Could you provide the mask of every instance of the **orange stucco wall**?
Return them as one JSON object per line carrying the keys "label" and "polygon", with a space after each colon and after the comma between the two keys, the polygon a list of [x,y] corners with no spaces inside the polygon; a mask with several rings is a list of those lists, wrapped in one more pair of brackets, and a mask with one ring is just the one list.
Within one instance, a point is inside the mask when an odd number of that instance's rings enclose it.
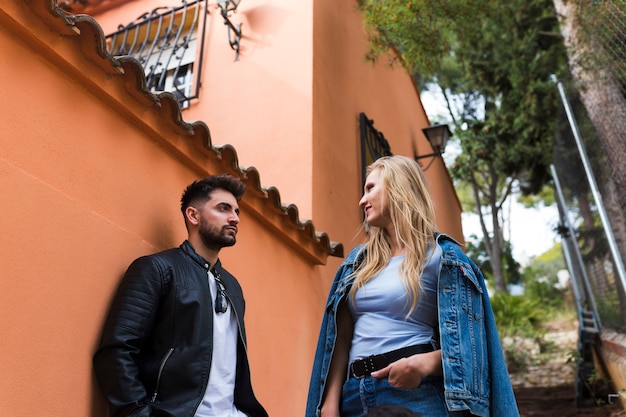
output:
{"label": "orange stucco wall", "polygon": [[[0,67],[0,191],[0,228],[4,270],[0,295],[0,334],[4,337],[0,383],[0,416],[104,416],[106,408],[92,375],[91,359],[113,291],[125,269],[135,257],[180,244],[186,234],[177,202],[185,185],[210,173],[229,172],[243,178],[250,188],[242,203],[242,220],[237,246],[223,250],[222,263],[240,279],[247,299],[247,326],[253,378],[258,396],[273,417],[291,417],[303,414],[318,326],[331,278],[340,259],[316,250],[314,233],[307,239],[305,226],[294,225],[293,217],[269,202],[276,193],[255,188],[255,173],[241,167],[256,166],[262,185],[277,186],[283,204],[295,204],[301,220],[312,219],[316,229],[351,248],[361,220],[356,204],[361,191],[358,113],[364,110],[390,141],[393,153],[412,155],[412,140],[420,153],[430,152],[420,129],[428,124],[415,88],[405,70],[364,63],[365,37],[353,2],[275,0],[271,2],[247,0],[232,19],[244,21],[241,57],[237,63],[227,41],[226,29],[217,13],[211,13],[201,99],[182,113],[169,101],[143,92],[132,63],[119,66],[99,51],[101,36],[89,18],[64,19],[49,9],[48,0],[7,0],[0,3],[0,45],[4,62]],[[460,239],[460,209],[444,167],[438,161],[427,172],[433,194],[440,207],[440,227]],[[157,6],[153,0],[129,2],[123,19],[109,12],[97,17],[97,28],[124,23]],[[233,144],[236,155],[207,147],[208,138],[202,136],[204,122],[210,128],[212,144]]]}
{"label": "orange stucco wall", "polygon": [[[0,188],[3,196],[0,208],[0,227],[2,231],[3,275],[1,297],[0,333],[4,337],[2,375],[0,379],[0,416],[104,416],[106,409],[92,376],[91,359],[111,296],[125,268],[135,257],[179,244],[186,235],[178,205],[183,187],[196,178],[225,170],[218,160],[199,152],[184,131],[172,128],[149,104],[131,96],[123,97],[118,74],[106,74],[86,59],[79,68],[71,68],[80,49],[71,34],[57,35],[44,25],[20,1],[0,7],[0,43],[7,65],[0,66],[0,90],[2,94],[0,118]],[[221,261],[239,278],[247,296],[247,323],[253,378],[259,395],[273,416],[292,416],[302,414],[322,301],[326,296],[319,282],[330,273],[295,252],[292,244],[277,234],[276,228],[261,221],[247,195],[242,203],[242,218],[238,245],[223,252]]]}
{"label": "orange stucco wall", "polygon": [[[355,1],[317,0],[314,9],[315,23],[314,28],[313,59],[313,112],[314,116],[313,149],[315,173],[313,185],[315,221],[322,228],[329,228],[347,247],[356,244],[361,235],[355,235],[361,217],[358,201],[362,192],[361,161],[361,148],[358,126],[358,115],[363,112],[374,121],[374,127],[385,135],[393,154],[413,156],[414,148],[418,155],[433,153],[421,129],[429,125],[417,91],[408,72],[399,65],[390,67],[384,58],[375,64],[365,62],[367,39]],[[463,242],[463,236],[460,221],[460,206],[441,158],[437,158],[426,172],[429,185],[438,208],[438,227]]]}
{"label": "orange stucco wall", "polygon": [[[313,218],[311,185],[313,175],[311,141],[313,123],[312,106],[312,46],[313,0],[248,0],[242,1],[238,10],[229,17],[234,24],[242,24],[242,37],[239,61],[234,61],[235,54],[228,44],[228,34],[216,2],[209,2],[206,29],[200,98],[183,112],[186,120],[203,120],[208,124],[215,142],[232,144],[237,150],[242,165],[253,165],[260,171],[263,184],[271,184],[278,187],[285,202],[297,204],[302,218]],[[179,6],[180,0],[134,0],[121,7],[94,16],[106,34],[115,32],[120,24],[127,25],[144,13],[162,5]]]}
{"label": "orange stucco wall", "polygon": [[[253,164],[261,172],[263,183],[277,185],[285,202],[297,204],[301,217],[314,219],[321,229],[332,231],[334,239],[344,242],[354,241],[360,218],[357,202],[361,191],[361,170],[358,114],[365,112],[389,141],[393,153],[412,156],[414,148],[418,154],[432,153],[431,149],[421,129],[429,124],[417,91],[408,72],[400,66],[389,67],[384,59],[376,64],[366,63],[367,39],[355,1],[317,0],[275,0],[270,3],[264,0],[245,0],[230,17],[235,24],[241,23],[243,34],[239,61],[234,61],[234,52],[228,47],[226,27],[216,5],[209,5],[205,42],[201,98],[183,112],[186,119],[207,121],[216,143],[230,143],[236,147],[242,164]],[[428,170],[427,175],[434,197],[445,208],[438,219],[441,230],[463,241],[460,219],[460,207],[442,160],[438,159]],[[95,16],[105,33],[115,32],[119,24],[128,24],[138,16],[157,6],[153,0],[137,0]],[[176,0],[159,3],[177,5]]]}

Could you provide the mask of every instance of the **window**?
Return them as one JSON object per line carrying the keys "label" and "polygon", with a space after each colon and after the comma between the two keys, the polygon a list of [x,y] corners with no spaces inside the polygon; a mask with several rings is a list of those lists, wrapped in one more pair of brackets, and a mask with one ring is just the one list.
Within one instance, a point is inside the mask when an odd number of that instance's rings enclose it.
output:
{"label": "window", "polygon": [[171,92],[177,97],[182,108],[189,107],[191,99],[199,98],[199,89],[198,74],[202,64],[203,36],[198,46],[198,30],[203,29],[206,22],[205,0],[199,0],[188,4],[183,0],[183,5],[175,8],[169,7],[160,7],[142,15],[133,22],[106,37],[108,51],[114,56],[132,56],[140,62],[144,70],[148,87],[153,92]]}
{"label": "window", "polygon": [[392,155],[388,141],[385,138],[383,134],[374,128],[374,121],[367,118],[367,117],[364,113],[360,113],[360,132],[361,142],[362,164],[362,186],[365,182],[366,174],[366,168],[377,159],[383,156],[388,156]]}
{"label": "window", "polygon": [[154,92],[164,92],[162,91],[172,92],[177,98],[183,108],[189,107],[189,101],[192,95],[193,75],[193,63],[191,63],[183,66],[169,69],[164,73],[157,73],[147,79],[150,90]]}

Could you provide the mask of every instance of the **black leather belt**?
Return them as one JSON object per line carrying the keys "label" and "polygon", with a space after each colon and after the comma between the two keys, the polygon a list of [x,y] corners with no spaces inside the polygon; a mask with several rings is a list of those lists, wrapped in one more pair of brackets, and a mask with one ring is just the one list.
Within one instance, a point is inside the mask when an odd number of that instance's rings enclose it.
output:
{"label": "black leather belt", "polygon": [[420,344],[407,347],[380,354],[374,355],[364,358],[356,360],[350,364],[349,372],[352,376],[358,379],[368,376],[373,372],[384,368],[390,364],[402,358],[408,357],[417,354],[425,353],[434,351],[435,349],[433,345],[429,343],[425,344]]}

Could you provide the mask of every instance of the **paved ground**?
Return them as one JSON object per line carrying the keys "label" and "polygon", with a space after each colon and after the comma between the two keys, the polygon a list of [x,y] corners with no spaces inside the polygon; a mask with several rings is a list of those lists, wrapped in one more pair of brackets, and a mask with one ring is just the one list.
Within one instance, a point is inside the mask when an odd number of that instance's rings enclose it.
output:
{"label": "paved ground", "polygon": [[[576,400],[574,370],[574,364],[568,361],[576,349],[577,333],[574,328],[566,331],[551,332],[546,337],[550,347],[546,352],[534,356],[530,366],[521,371],[510,374],[511,378],[522,417],[528,417],[532,416],[543,417],[626,417],[626,412],[619,403],[607,398],[611,388],[599,389],[597,404],[590,400],[588,406],[580,408],[576,406]],[[532,347],[527,350],[532,352]]]}
{"label": "paved ground", "polygon": [[626,413],[619,404],[606,404],[581,408],[577,407],[575,403],[575,395],[573,385],[559,385],[550,387],[521,387],[515,388],[520,414],[523,417],[528,417],[532,416],[541,417],[625,417]]}

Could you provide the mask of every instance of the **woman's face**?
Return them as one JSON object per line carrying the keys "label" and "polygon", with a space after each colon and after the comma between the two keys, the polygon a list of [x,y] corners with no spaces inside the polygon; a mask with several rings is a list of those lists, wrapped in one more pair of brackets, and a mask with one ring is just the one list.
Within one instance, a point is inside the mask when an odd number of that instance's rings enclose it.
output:
{"label": "woman's face", "polygon": [[374,227],[385,228],[391,224],[390,218],[386,209],[383,205],[383,198],[384,188],[382,180],[380,176],[380,169],[375,169],[367,176],[364,188],[364,193],[359,203],[359,205],[364,211],[366,221],[369,225]]}

